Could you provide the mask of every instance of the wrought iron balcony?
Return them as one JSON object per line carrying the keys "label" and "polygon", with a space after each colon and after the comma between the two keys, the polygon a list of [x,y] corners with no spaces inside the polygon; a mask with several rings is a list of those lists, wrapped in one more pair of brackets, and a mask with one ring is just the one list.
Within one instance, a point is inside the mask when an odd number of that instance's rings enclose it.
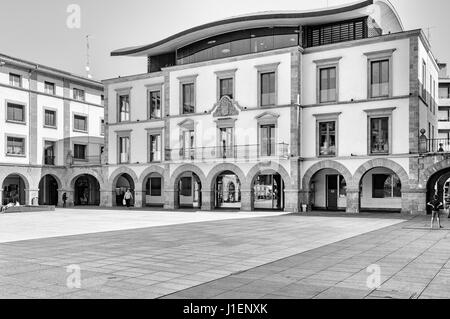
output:
{"label": "wrought iron balcony", "polygon": [[260,145],[237,145],[229,147],[228,146],[214,147],[183,148],[179,149],[165,149],[165,161],[200,161],[223,160],[258,160],[266,158],[289,158],[290,154],[290,149],[288,144],[284,143],[279,144],[274,144],[263,147]]}

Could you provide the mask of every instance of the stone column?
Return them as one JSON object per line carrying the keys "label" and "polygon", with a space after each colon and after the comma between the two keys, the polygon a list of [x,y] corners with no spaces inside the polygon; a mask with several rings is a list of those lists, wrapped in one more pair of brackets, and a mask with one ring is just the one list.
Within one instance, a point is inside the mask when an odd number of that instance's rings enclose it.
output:
{"label": "stone column", "polygon": [[285,195],[285,212],[298,213],[299,211],[299,191],[294,189],[295,190],[286,190],[284,191]]}
{"label": "stone column", "polygon": [[3,189],[0,189],[0,205],[3,205]]}
{"label": "stone column", "polygon": [[35,204],[38,205],[39,197],[39,189],[25,189],[25,195],[26,199],[25,201],[25,205],[31,205]]}
{"label": "stone column", "polygon": [[115,192],[111,192],[110,190],[100,190],[100,207],[112,207],[113,205],[113,198],[115,198]]}
{"label": "stone column", "polygon": [[[74,207],[75,200],[74,199],[74,191],[64,190],[61,192],[64,193],[64,191],[67,195],[67,198],[66,207]],[[62,197],[62,194],[61,195]]]}
{"label": "stone column", "polygon": [[301,212],[301,206],[305,204],[306,206],[307,204],[308,209],[311,210],[312,203],[310,203],[310,191],[308,190],[301,190],[299,191],[298,206]]}
{"label": "stone column", "polygon": [[248,212],[253,210],[253,195],[252,197],[253,192],[250,190],[241,190],[241,211],[243,211]]}
{"label": "stone column", "polygon": [[166,188],[166,189],[164,192],[164,209],[169,210],[174,210],[178,208],[179,207],[175,207],[175,197],[178,197],[178,191],[170,190]]}
{"label": "stone column", "polygon": [[202,190],[201,192],[202,197],[201,210],[204,211],[210,211],[214,210],[215,206],[214,196],[214,191],[208,190]]}
{"label": "stone column", "polygon": [[421,215],[427,215],[426,203],[427,199],[426,197],[427,193],[427,189],[414,189],[416,190],[402,191],[402,214]]}
{"label": "stone column", "polygon": [[134,207],[137,208],[142,208],[143,206],[143,204],[144,192],[141,190],[137,191],[134,191]]}
{"label": "stone column", "polygon": [[349,189],[347,191],[347,204],[346,213],[353,214],[357,214],[360,212],[359,201],[359,190]]}

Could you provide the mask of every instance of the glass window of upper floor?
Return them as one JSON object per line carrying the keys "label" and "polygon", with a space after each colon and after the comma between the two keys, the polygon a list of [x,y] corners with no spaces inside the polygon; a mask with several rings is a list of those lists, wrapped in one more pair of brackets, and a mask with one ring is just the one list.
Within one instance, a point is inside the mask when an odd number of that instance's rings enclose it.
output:
{"label": "glass window of upper floor", "polygon": [[44,86],[44,90],[46,94],[55,95],[55,84],[51,82],[45,81]]}
{"label": "glass window of upper floor", "polygon": [[8,102],[7,105],[7,121],[10,122],[21,123],[25,123],[25,105],[17,104]]}
{"label": "glass window of upper floor", "polygon": [[260,76],[261,77],[260,82],[261,87],[260,90],[261,94],[260,99],[261,103],[260,101],[261,106],[271,106],[276,104],[276,73],[274,72],[269,72],[265,73],[261,73]]}
{"label": "glass window of upper floor", "polygon": [[374,61],[370,63],[370,70],[371,74],[370,79],[370,90],[372,98],[377,97],[385,97],[389,96],[389,90],[390,86],[389,77],[390,79],[389,70],[389,63],[390,63],[389,59],[384,60]]}
{"label": "glass window of upper floor", "polygon": [[440,83],[439,86],[439,98],[444,99],[450,99],[450,83]]}
{"label": "glass window of upper floor", "polygon": [[130,121],[130,97],[127,93],[126,95],[120,95],[118,100],[119,104],[119,108],[118,112],[119,118],[119,122],[125,122]]}
{"label": "glass window of upper floor", "polygon": [[9,76],[9,82],[11,86],[20,87],[22,87],[22,79],[21,75],[16,74],[12,73],[10,73]]}
{"label": "glass window of upper floor", "polygon": [[195,113],[195,84],[193,83],[185,83],[187,84],[182,84],[182,113],[185,114]]}
{"label": "glass window of upper floor", "polygon": [[74,88],[73,91],[73,99],[76,100],[81,101],[85,101],[85,91],[80,89]]}
{"label": "glass window of upper floor", "polygon": [[192,44],[177,50],[177,64],[185,64],[211,60],[247,54],[267,51],[277,49],[295,46],[299,46],[299,27],[272,27],[268,28],[262,28],[237,31],[220,35],[196,42]]}

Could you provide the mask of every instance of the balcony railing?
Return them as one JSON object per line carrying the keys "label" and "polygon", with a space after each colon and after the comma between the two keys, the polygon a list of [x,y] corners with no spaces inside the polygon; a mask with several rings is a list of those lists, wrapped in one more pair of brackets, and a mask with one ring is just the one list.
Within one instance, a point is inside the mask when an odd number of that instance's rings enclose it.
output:
{"label": "balcony railing", "polygon": [[225,146],[217,147],[202,147],[186,149],[183,148],[179,149],[165,149],[165,161],[199,161],[222,160],[257,160],[263,158],[288,158],[290,155],[289,145],[285,143],[281,143],[279,144],[272,144],[271,147],[261,147],[261,145],[237,145],[229,147]]}
{"label": "balcony railing", "polygon": [[450,153],[450,139],[446,138],[441,138],[443,139],[427,139],[427,152],[430,153]]}

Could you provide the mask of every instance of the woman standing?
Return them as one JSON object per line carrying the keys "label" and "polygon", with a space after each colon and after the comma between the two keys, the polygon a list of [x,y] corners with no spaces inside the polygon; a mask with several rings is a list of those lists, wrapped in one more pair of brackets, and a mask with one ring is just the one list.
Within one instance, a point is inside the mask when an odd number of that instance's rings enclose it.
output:
{"label": "woman standing", "polygon": [[127,208],[130,208],[131,204],[131,200],[133,199],[133,196],[130,190],[131,189],[127,189],[126,193],[124,194],[124,198]]}

